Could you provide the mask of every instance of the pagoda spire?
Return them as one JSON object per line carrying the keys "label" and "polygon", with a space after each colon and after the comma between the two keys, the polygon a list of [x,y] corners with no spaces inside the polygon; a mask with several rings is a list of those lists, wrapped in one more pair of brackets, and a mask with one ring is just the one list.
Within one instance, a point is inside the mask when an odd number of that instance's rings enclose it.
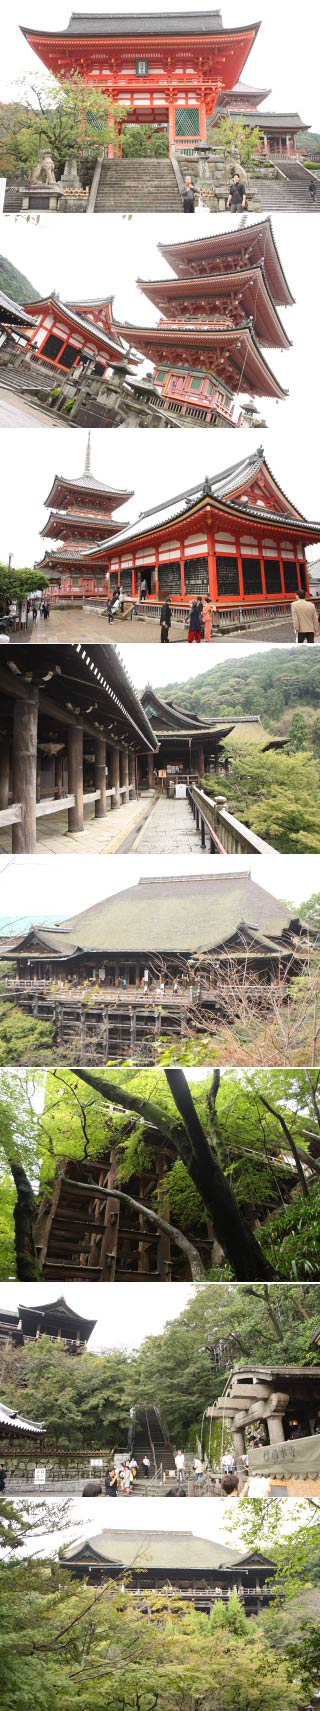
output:
{"label": "pagoda spire", "polygon": [[91,434],[89,430],[86,449],[85,464],[84,474],[87,476],[91,476]]}

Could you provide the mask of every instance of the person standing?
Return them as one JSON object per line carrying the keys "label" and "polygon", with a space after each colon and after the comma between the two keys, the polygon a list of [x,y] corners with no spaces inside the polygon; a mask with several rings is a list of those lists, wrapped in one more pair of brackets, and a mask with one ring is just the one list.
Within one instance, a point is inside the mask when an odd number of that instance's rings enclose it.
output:
{"label": "person standing", "polygon": [[212,630],[212,620],[213,614],[211,602],[207,599],[204,599],[202,606],[202,617],[204,636],[204,640],[207,642],[211,640]]}
{"label": "person standing", "polygon": [[160,638],[162,643],[168,643],[169,639],[169,630],[171,626],[171,606],[169,598],[163,602],[161,610],[160,618],[161,634]]}
{"label": "person standing", "polygon": [[105,1476],[105,1492],[107,1496],[114,1498],[117,1496],[118,1484],[118,1476],[116,1468],[114,1467],[107,1470]]}
{"label": "person standing", "polygon": [[291,604],[291,608],[293,627],[299,643],[314,643],[315,636],[319,631],[319,624],[318,617],[315,605],[311,598],[305,593],[300,593]]}
{"label": "person standing", "polygon": [[184,1482],[185,1474],[185,1459],[183,1450],[178,1450],[175,1456],[175,1465],[178,1483],[181,1484]]}
{"label": "person standing", "polygon": [[147,1455],[144,1455],[142,1462],[143,1472],[145,1479],[149,1479],[150,1461]]}
{"label": "person standing", "polygon": [[195,194],[191,177],[188,173],[185,179],[185,183],[182,200],[183,200],[183,211],[186,213],[194,213],[195,209]]}
{"label": "person standing", "polygon": [[145,576],[141,582],[140,596],[141,600],[141,601],[145,602],[148,590],[148,587],[147,582]]}
{"label": "person standing", "polygon": [[232,171],[227,204],[227,209],[231,208],[232,212],[239,212],[246,209],[247,204],[246,199],[246,190],[244,182],[240,179],[240,175],[235,168]]}
{"label": "person standing", "polygon": [[202,635],[202,615],[199,600],[195,600],[190,611],[188,635],[188,643],[194,642],[201,643]]}

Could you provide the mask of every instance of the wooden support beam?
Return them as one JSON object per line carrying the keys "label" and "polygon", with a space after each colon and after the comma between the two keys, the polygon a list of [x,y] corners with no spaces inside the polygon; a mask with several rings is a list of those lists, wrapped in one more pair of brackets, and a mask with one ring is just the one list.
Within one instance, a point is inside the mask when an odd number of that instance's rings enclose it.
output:
{"label": "wooden support beam", "polygon": [[111,749],[110,756],[110,781],[112,792],[113,792],[111,800],[112,809],[116,809],[120,807],[120,752],[118,747]]}
{"label": "wooden support beam", "polygon": [[95,742],[95,782],[97,794],[95,805],[95,818],[105,817],[107,811],[106,788],[106,740],[102,737],[98,737]]}
{"label": "wooden support beam", "polygon": [[68,780],[70,792],[75,796],[75,804],[68,809],[68,832],[75,832],[84,831],[83,810],[83,727],[79,724],[75,727],[70,727],[68,734]]}
{"label": "wooden support beam", "polygon": [[5,737],[0,746],[0,809],[3,810],[7,809],[9,804],[9,745],[8,741]]}
{"label": "wooden support beam", "polygon": [[36,849],[36,790],[38,711],[38,697],[35,691],[28,692],[25,685],[24,699],[14,699],[13,733],[12,793],[14,802],[21,804],[21,820],[13,824],[12,841],[13,854],[33,854]]}

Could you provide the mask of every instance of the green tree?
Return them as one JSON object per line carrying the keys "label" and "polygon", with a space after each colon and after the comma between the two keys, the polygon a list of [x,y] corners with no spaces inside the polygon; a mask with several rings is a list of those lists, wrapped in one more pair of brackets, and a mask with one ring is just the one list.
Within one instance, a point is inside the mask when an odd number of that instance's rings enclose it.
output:
{"label": "green tree", "polygon": [[[292,752],[263,751],[258,744],[248,743],[234,748],[230,740],[227,746],[232,758],[232,769],[227,781],[226,788],[229,809],[258,835],[284,853],[317,853],[320,849],[320,782],[318,765],[310,750],[305,749],[301,753],[301,744],[297,740],[297,748]],[[205,788],[211,796],[216,794],[216,782],[211,775],[205,781]],[[297,711],[292,722],[292,727],[295,720],[307,730],[301,715]]]}
{"label": "green tree", "polygon": [[310,740],[308,726],[304,715],[301,710],[297,709],[293,715],[290,728],[288,734],[288,748],[290,752],[295,753],[307,748]]}
{"label": "green tree", "polygon": [[102,148],[112,140],[117,145],[117,126],[125,116],[125,109],[112,102],[101,89],[89,86],[77,75],[65,79],[62,87],[40,73],[34,76],[31,85],[29,78],[21,79],[21,100],[0,107],[0,171],[7,175],[18,170],[30,174],[37,161],[40,149],[45,149],[53,156],[56,178],[60,177],[67,157],[74,156],[85,164],[91,159],[95,159]]}
{"label": "green tree", "polygon": [[[35,570],[23,569],[15,570],[0,564],[0,613],[6,613],[12,600],[21,604],[30,593],[34,592],[37,582]],[[41,580],[41,589],[49,587],[49,579],[42,573]]]}
{"label": "green tree", "polygon": [[217,120],[214,126],[209,129],[209,139],[213,144],[217,143],[225,153],[232,163],[238,161],[245,167],[253,167],[257,154],[261,153],[263,142],[263,133],[259,126],[249,126],[241,119],[232,117],[226,113]]}

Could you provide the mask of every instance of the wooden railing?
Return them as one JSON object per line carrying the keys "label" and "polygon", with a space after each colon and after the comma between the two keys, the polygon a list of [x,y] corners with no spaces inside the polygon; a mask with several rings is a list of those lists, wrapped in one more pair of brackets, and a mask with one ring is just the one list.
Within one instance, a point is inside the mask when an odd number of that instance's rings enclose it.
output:
{"label": "wooden railing", "polygon": [[[69,810],[75,806],[75,794],[68,792],[61,797],[46,798],[36,803],[36,820]],[[6,808],[0,810],[0,829],[22,822],[23,812],[22,803],[13,803]],[[83,806],[85,807],[99,800],[102,792],[98,789],[83,793]],[[127,785],[119,785],[118,794],[121,799],[128,791],[129,797],[134,792],[135,786],[129,780]],[[111,800],[117,793],[115,787],[106,789],[106,797],[111,809]]]}
{"label": "wooden railing", "polygon": [[187,798],[191,807],[201,839],[201,845],[205,850],[208,839],[211,853],[232,854],[275,854],[274,848],[254,834],[252,830],[237,819],[229,812],[226,798],[222,796],[212,797],[208,795],[199,786],[194,785],[187,787]]}

